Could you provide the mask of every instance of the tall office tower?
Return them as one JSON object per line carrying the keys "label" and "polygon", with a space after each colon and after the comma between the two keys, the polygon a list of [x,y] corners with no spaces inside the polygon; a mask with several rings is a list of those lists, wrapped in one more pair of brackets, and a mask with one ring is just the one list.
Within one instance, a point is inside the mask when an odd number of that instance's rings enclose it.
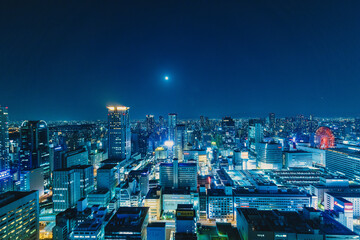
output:
{"label": "tall office tower", "polygon": [[165,127],[165,123],[164,118],[163,116],[159,116],[159,124],[160,128],[161,128]]}
{"label": "tall office tower", "polygon": [[46,122],[42,120],[36,121],[24,121],[21,126],[20,131],[20,167],[21,175],[31,170],[41,167],[43,169],[44,179],[44,184],[47,188],[50,184],[50,172],[49,139],[48,128]]}
{"label": "tall office tower", "polygon": [[179,160],[183,160],[183,152],[185,147],[187,143],[186,138],[186,128],[184,124],[177,124],[175,130],[175,157],[179,159]]}
{"label": "tall office tower", "polygon": [[177,114],[175,113],[169,113],[168,116],[168,139],[171,141],[175,142],[175,130],[177,123]]}
{"label": "tall office tower", "polygon": [[205,120],[204,116],[200,116],[200,125],[201,129],[204,129],[205,127]]}
{"label": "tall office tower", "polygon": [[249,120],[249,128],[248,133],[249,145],[249,149],[254,152],[256,152],[256,145],[261,142],[263,141],[264,134],[263,133],[263,127],[260,120],[258,119],[253,119]]}
{"label": "tall office tower", "polygon": [[53,187],[53,194],[54,212],[58,213],[66,210],[67,209],[76,205],[77,200],[79,200],[81,195],[80,190],[80,173],[75,171],[74,169],[64,168],[66,169],[58,169],[53,172],[54,176]]}
{"label": "tall office tower", "polygon": [[224,117],[222,120],[221,124],[224,134],[223,136],[225,140],[223,143],[223,145],[225,149],[229,149],[235,147],[235,134],[236,136],[235,127],[235,121],[230,117]]}
{"label": "tall office tower", "polygon": [[90,192],[94,190],[94,169],[92,165],[77,165],[72,167],[72,169],[74,169],[74,171],[79,173],[80,181],[80,198],[82,198],[87,197],[87,196]]}
{"label": "tall office tower", "polygon": [[117,173],[116,175],[117,168],[116,170],[117,165],[115,164],[106,164],[97,170],[97,189],[105,190],[109,190],[111,194],[111,200],[115,195],[115,189],[118,184],[118,180],[116,177]]}
{"label": "tall office tower", "polygon": [[0,195],[0,214],[1,218],[0,239],[20,239],[35,240],[39,239],[39,196],[37,191],[23,192],[16,192],[10,191]]}
{"label": "tall office tower", "polygon": [[276,113],[269,113],[269,126],[271,130],[274,130],[276,121],[275,114]]}
{"label": "tall office tower", "polygon": [[160,163],[160,185],[164,187],[182,188],[189,187],[192,191],[196,191],[197,187],[197,165],[194,163],[178,163],[178,160],[175,158],[172,163]]}
{"label": "tall office tower", "polygon": [[155,128],[155,122],[154,115],[146,115],[146,129],[148,134],[150,134],[154,132]]}
{"label": "tall office tower", "polygon": [[125,159],[129,159],[131,155],[131,133],[130,124],[129,107],[119,106],[109,106],[108,109],[108,128],[109,158],[111,159],[115,159],[120,161]]}
{"label": "tall office tower", "polygon": [[282,148],[281,144],[273,143],[258,143],[257,148],[257,164],[259,168],[264,169],[281,169],[283,164],[282,159]]}
{"label": "tall office tower", "polygon": [[0,105],[0,192],[4,192],[8,191],[12,189],[12,179],[10,174],[9,157],[9,143],[8,122],[8,114],[7,107],[1,107]]}

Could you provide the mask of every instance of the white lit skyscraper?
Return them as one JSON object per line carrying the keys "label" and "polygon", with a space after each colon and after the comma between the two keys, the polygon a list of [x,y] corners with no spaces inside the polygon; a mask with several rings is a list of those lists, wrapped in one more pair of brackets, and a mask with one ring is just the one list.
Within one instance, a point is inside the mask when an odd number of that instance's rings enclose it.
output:
{"label": "white lit skyscraper", "polygon": [[109,158],[119,160],[129,159],[131,155],[131,133],[130,124],[129,107],[119,106],[108,106],[108,132],[109,154]]}

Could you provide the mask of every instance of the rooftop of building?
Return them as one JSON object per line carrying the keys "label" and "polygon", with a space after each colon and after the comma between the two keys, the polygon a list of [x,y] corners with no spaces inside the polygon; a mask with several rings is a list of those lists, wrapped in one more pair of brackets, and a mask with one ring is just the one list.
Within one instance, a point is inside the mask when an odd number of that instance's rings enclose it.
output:
{"label": "rooftop of building", "polygon": [[237,208],[238,214],[241,214],[246,220],[251,228],[255,231],[270,231],[283,232],[304,233],[304,234],[313,232],[313,229],[308,226],[305,221],[304,222],[298,212],[289,212],[273,210],[265,211],[260,211],[254,208]]}
{"label": "rooftop of building", "polygon": [[89,195],[92,194],[106,194],[110,191],[108,189],[104,189],[100,188],[101,189],[93,190],[93,191],[89,193]]}
{"label": "rooftop of building", "polygon": [[339,198],[360,198],[360,193],[358,192],[328,192],[326,193],[334,197]]}
{"label": "rooftop of building", "polygon": [[149,170],[147,169],[142,169],[140,170],[131,170],[128,175],[130,176],[128,177],[132,176],[141,175],[147,175],[149,174]]}
{"label": "rooftop of building", "polygon": [[0,194],[0,208],[5,206],[20,199],[28,196],[37,192],[37,191],[20,192],[18,191],[10,191],[8,192],[7,192]]}
{"label": "rooftop of building", "polygon": [[355,148],[351,149],[353,148],[335,148],[331,149],[327,149],[327,151],[332,152],[334,152],[350,156],[358,158],[360,158],[360,151]]}
{"label": "rooftop of building", "polygon": [[[181,167],[195,167],[198,165],[195,163],[189,163],[189,162],[187,163],[182,162],[178,163],[178,166]],[[173,163],[161,163],[160,166],[161,168],[161,166],[165,166],[172,167],[173,165]]]}
{"label": "rooftop of building", "polygon": [[306,153],[313,154],[307,151],[301,150],[291,151],[285,150],[287,151],[283,151],[283,153],[299,154],[304,153]]}
{"label": "rooftop of building", "polygon": [[[314,232],[314,230],[320,230],[320,234],[333,235],[348,235],[353,236],[357,234],[347,228],[327,214],[323,212],[318,211],[312,208],[305,208],[303,212],[282,211],[274,210],[264,211],[260,211],[254,208],[237,208],[238,214],[242,215],[246,220],[249,223],[250,227],[256,231],[270,231],[277,232],[298,233],[309,234]],[[310,217],[306,216],[305,212],[318,212],[318,217]]]}
{"label": "rooftop of building", "polygon": [[75,165],[70,168],[74,169],[84,169],[94,167],[91,165]]}
{"label": "rooftop of building", "polygon": [[277,190],[276,192],[272,191],[270,192],[260,191],[256,189],[240,188],[236,188],[238,189],[233,189],[233,193],[235,196],[239,196],[243,195],[244,196],[255,195],[259,197],[269,197],[273,196],[282,197],[280,196],[288,197],[292,196],[301,197],[307,197],[311,196],[304,192],[302,192],[295,188],[294,189],[290,188],[282,188]]}
{"label": "rooftop of building", "polygon": [[103,170],[107,170],[111,169],[116,168],[117,165],[115,164],[106,164],[104,165],[98,169],[97,170],[97,171],[101,170],[99,171]]}
{"label": "rooftop of building", "polygon": [[171,194],[186,195],[190,195],[190,188],[176,188],[166,187],[165,189],[164,187],[162,194],[163,192],[163,195],[167,194]]}
{"label": "rooftop of building", "polygon": [[52,172],[67,172],[73,170],[72,168],[59,168],[61,169],[57,169]]}
{"label": "rooftop of building", "polygon": [[111,158],[101,161],[101,164],[119,164],[121,161],[117,159],[112,159]]}
{"label": "rooftop of building", "polygon": [[219,236],[224,236],[224,235],[228,237],[228,239],[235,240],[240,240],[241,238],[239,232],[236,228],[231,225],[231,223],[226,223],[216,222],[216,226],[217,230]]}
{"label": "rooftop of building", "polygon": [[166,224],[165,222],[152,222],[150,223],[149,223],[147,227],[150,228],[154,227],[155,228],[165,228]]}
{"label": "rooftop of building", "polygon": [[150,188],[145,198],[148,199],[159,199],[160,197],[160,195],[157,195],[157,192],[161,190],[161,186],[158,186],[154,188]]}
{"label": "rooftop of building", "polygon": [[107,233],[114,234],[112,233],[117,234],[120,232],[126,232],[130,233],[132,232],[141,233],[142,228],[145,220],[147,216],[149,209],[148,207],[120,207],[108,223],[105,228],[105,232]]}
{"label": "rooftop of building", "polygon": [[79,231],[96,231],[100,230],[102,226],[102,222],[96,221],[86,221],[81,223],[75,228],[74,233],[75,231],[75,233]]}
{"label": "rooftop of building", "polygon": [[193,207],[193,204],[179,204],[177,205],[176,214],[176,220],[194,220],[194,219],[196,216],[195,211]]}

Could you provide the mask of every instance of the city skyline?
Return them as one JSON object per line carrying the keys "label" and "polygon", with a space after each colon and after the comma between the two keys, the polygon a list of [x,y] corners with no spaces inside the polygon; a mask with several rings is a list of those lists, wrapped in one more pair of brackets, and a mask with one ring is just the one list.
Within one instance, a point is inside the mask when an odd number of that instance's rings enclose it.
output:
{"label": "city skyline", "polygon": [[222,1],[200,0],[169,1],[165,0],[105,1],[22,1],[2,0],[0,7],[0,239],[43,240],[110,239],[133,240],[247,240],[360,239],[360,113],[355,105],[360,101],[360,76],[360,1],[304,1],[232,0]]}
{"label": "city skyline", "polygon": [[0,90],[0,103],[9,107],[13,119],[80,120],[102,119],[106,110],[104,106],[115,103],[126,105],[133,109],[132,118],[141,118],[147,114],[162,115],[174,111],[184,118],[195,118],[200,115],[219,118],[228,115],[236,117],[249,116],[258,116],[263,113],[274,112],[279,115],[312,114],[320,116],[360,116],[353,107],[353,103],[359,100],[357,93],[359,87],[359,46],[360,34],[356,30],[360,23],[357,11],[360,3],[355,1],[345,3],[329,2],[325,5],[319,2],[305,4],[298,2],[276,3],[262,3],[230,1],[225,4],[212,2],[180,3],[157,1],[159,7],[153,7],[152,3],[142,2],[141,7],[134,3],[116,3],[108,5],[81,1],[72,4],[40,3],[24,4],[24,8],[19,9],[15,2],[1,2],[0,14],[3,19],[0,24],[5,36],[0,40],[0,80],[4,86]]}

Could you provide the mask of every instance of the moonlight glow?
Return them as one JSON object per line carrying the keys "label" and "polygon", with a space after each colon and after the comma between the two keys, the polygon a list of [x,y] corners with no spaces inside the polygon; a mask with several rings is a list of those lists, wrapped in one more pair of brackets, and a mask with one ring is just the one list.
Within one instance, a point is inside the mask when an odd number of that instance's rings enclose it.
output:
{"label": "moonlight glow", "polygon": [[167,76],[165,76],[165,80],[169,80],[169,77]]}

